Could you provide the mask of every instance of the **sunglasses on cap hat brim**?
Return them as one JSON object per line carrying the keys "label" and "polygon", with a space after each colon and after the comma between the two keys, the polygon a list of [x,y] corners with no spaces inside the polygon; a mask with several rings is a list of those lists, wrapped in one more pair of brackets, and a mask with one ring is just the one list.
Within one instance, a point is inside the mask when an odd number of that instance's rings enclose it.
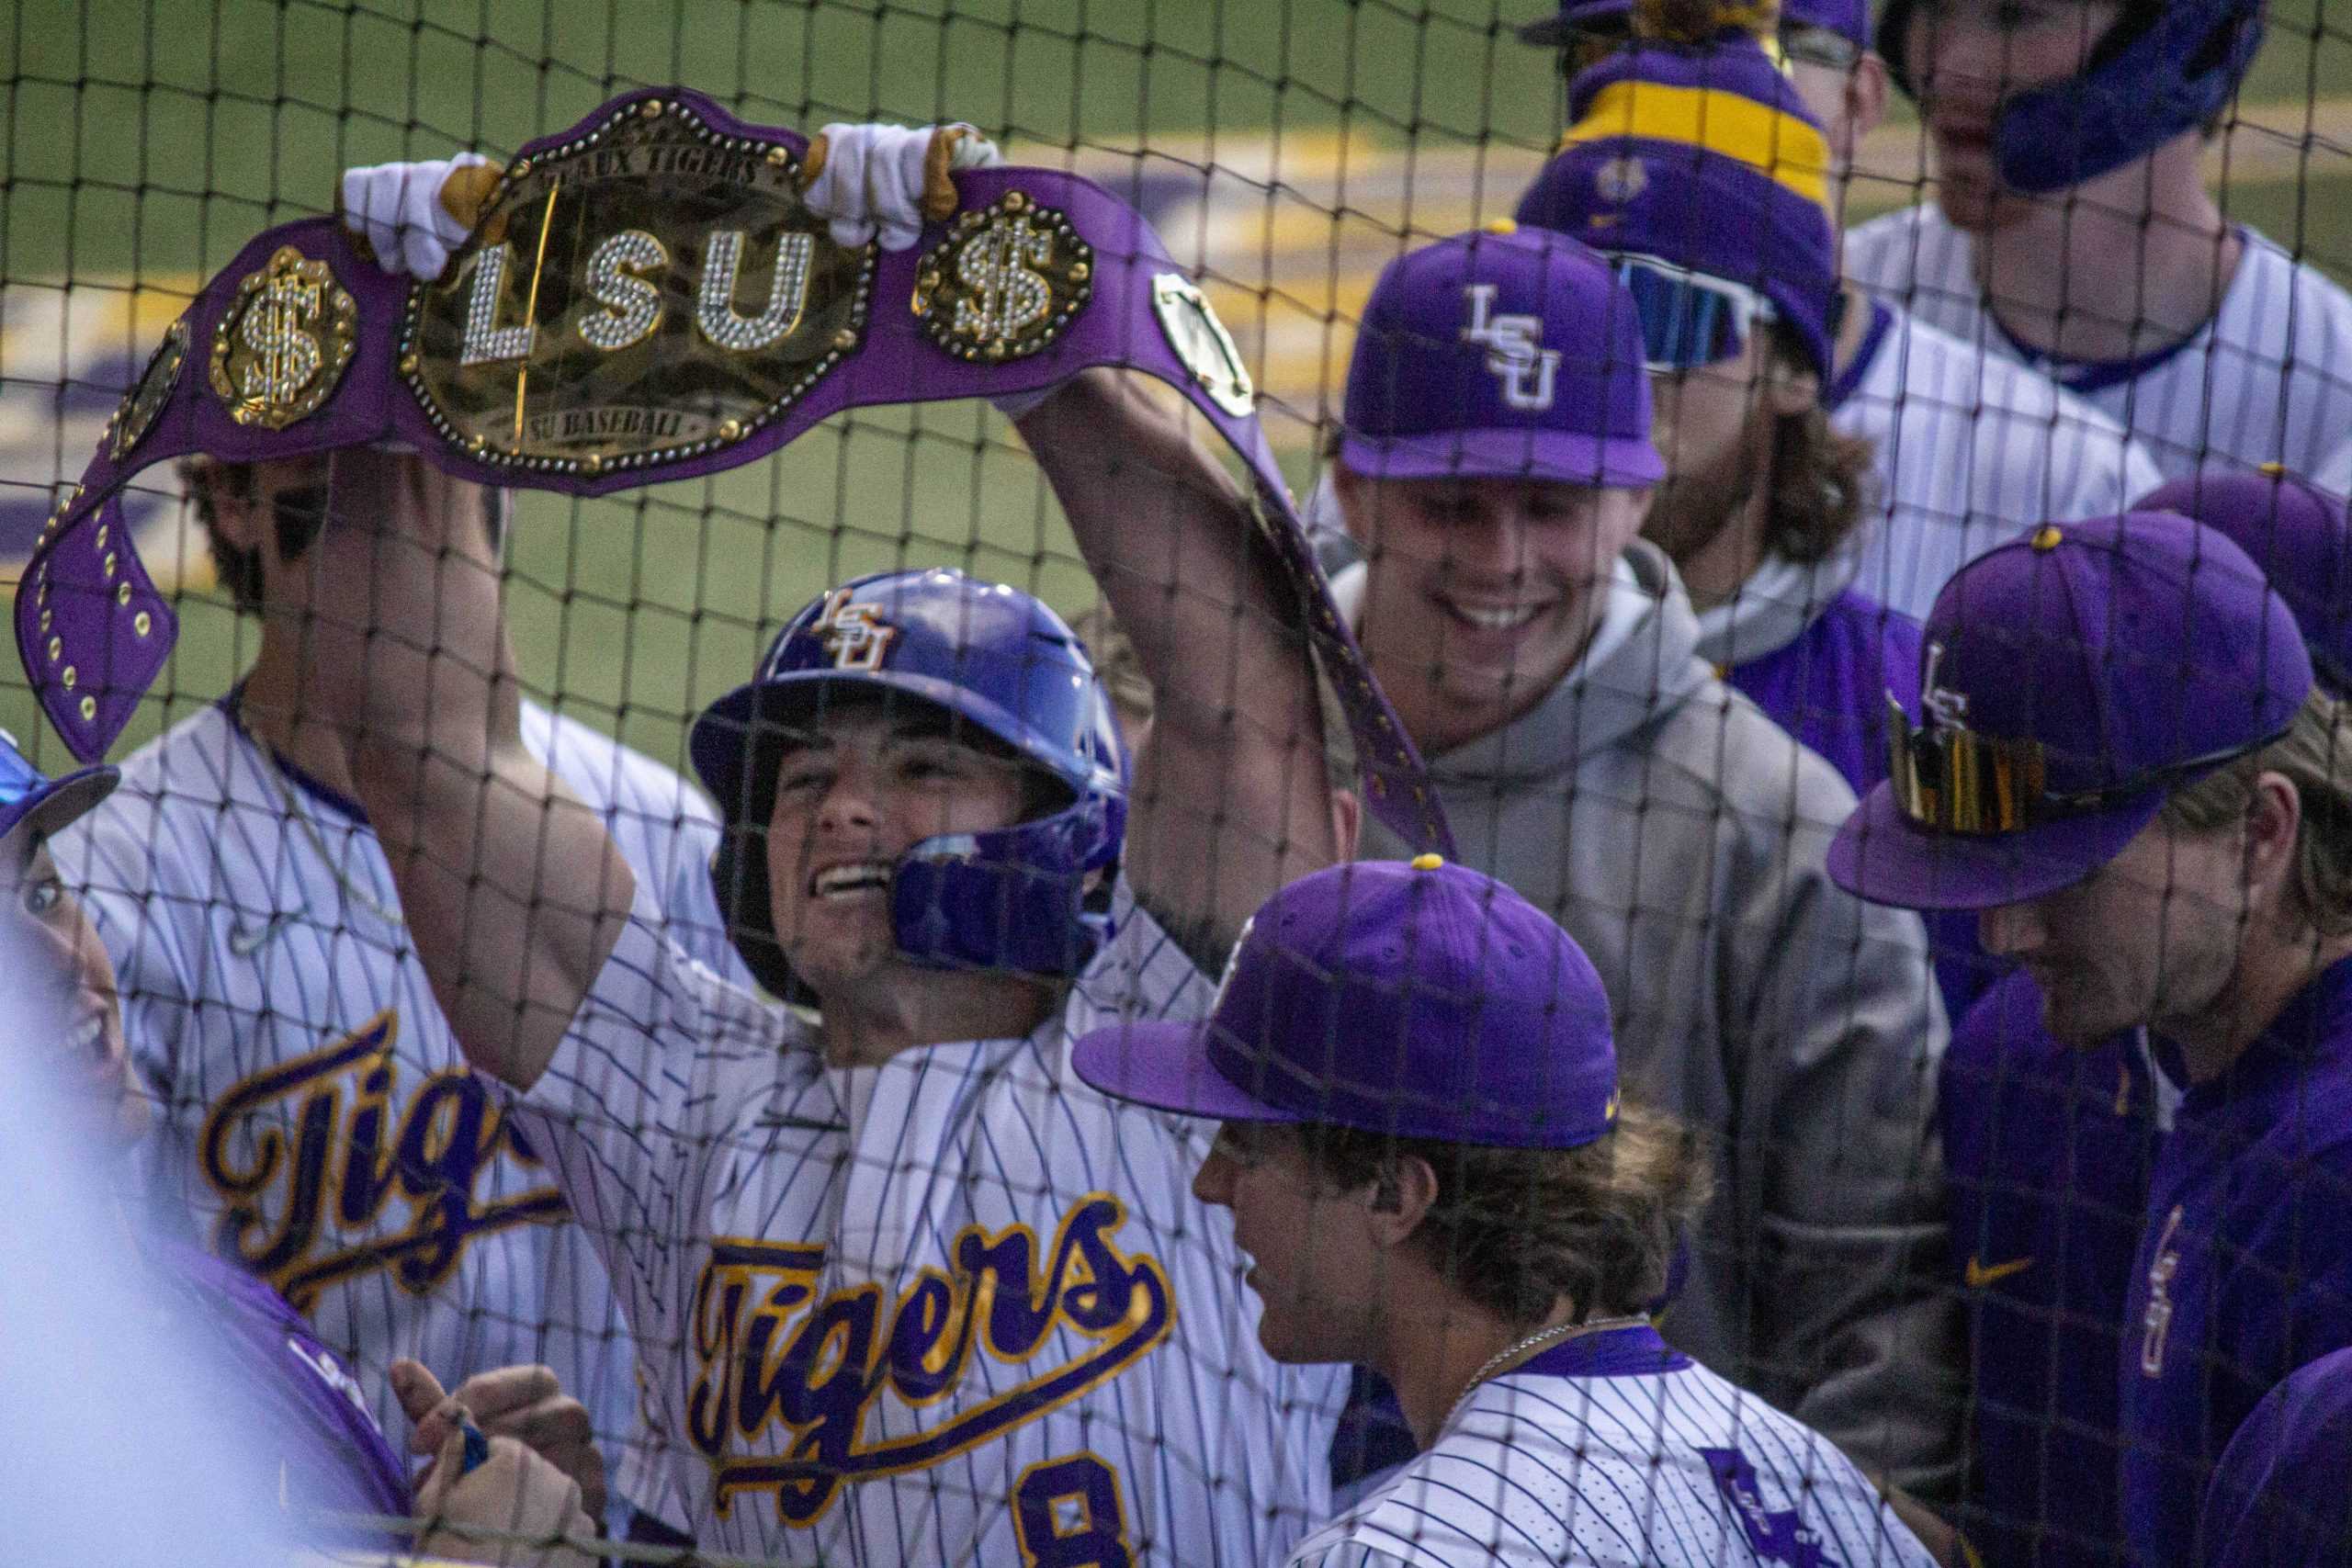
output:
{"label": "sunglasses on cap hat brim", "polygon": [[1653,372],[1676,373],[1728,362],[1742,354],[1758,323],[1777,321],[1779,312],[1770,300],[1753,288],[1645,254],[1611,254],[1609,258],[1614,274],[1633,297],[1643,339],[1645,368]]}
{"label": "sunglasses on cap hat brim", "polygon": [[2154,790],[2183,782],[2271,744],[2279,735],[2151,770],[2096,791],[2060,793],[2047,789],[2047,751],[2040,740],[1985,735],[1950,721],[1917,727],[1893,694],[1887,695],[1891,791],[1900,815],[1915,827],[1939,834],[1966,837],[1996,837],[2112,809]]}

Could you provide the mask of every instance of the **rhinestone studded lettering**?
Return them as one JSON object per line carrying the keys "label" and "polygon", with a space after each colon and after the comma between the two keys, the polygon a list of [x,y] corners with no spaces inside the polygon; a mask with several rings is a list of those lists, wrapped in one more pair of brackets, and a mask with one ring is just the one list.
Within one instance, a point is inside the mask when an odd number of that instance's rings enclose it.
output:
{"label": "rhinestone studded lettering", "polygon": [[744,236],[741,230],[712,232],[707,244],[695,319],[703,334],[720,348],[738,353],[763,350],[786,336],[798,324],[805,305],[810,264],[815,249],[815,236],[805,232],[785,233],[778,245],[768,301],[759,317],[747,319],[736,312],[734,301]]}
{"label": "rhinestone studded lettering", "polygon": [[639,342],[653,332],[661,317],[661,293],[653,285],[636,274],[667,267],[670,254],[658,238],[641,230],[630,230],[607,237],[592,253],[585,276],[588,293],[606,309],[606,313],[592,313],[580,320],[580,336],[595,348],[613,352]]}
{"label": "rhinestone studded lettering", "polygon": [[532,345],[533,329],[528,322],[500,327],[495,322],[510,256],[509,247],[501,243],[487,247],[477,256],[468,307],[460,364],[465,367],[525,358]]}

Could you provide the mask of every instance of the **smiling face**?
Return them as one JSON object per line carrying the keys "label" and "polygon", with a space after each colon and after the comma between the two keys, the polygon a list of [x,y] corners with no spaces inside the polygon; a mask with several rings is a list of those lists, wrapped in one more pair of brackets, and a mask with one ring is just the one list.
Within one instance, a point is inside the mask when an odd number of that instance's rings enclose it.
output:
{"label": "smiling face", "polygon": [[1601,607],[1600,594],[1619,556],[1640,528],[1649,492],[1509,479],[1369,479],[1340,467],[1335,487],[1350,528],[1370,557],[1360,637],[1375,671],[1417,740],[1425,750],[1442,750],[1499,728],[1530,708],[1565,675],[1581,654]]}
{"label": "smiling face", "polygon": [[78,1103],[89,1106],[100,1136],[128,1145],[144,1134],[152,1119],[152,1108],[130,1064],[121,1024],[116,977],[107,954],[81,905],[62,885],[47,846],[27,827],[21,825],[0,842],[0,899],[5,899],[5,925],[14,947],[11,961],[27,964],[33,981],[20,990],[28,1008],[28,1038],[61,1063],[62,1082]]}
{"label": "smiling face", "polygon": [[1383,1252],[1374,1242],[1367,1221],[1371,1192],[1334,1193],[1315,1168],[1300,1134],[1289,1127],[1232,1122],[1224,1124],[1193,1183],[1200,1201],[1233,1212],[1236,1243],[1252,1260],[1245,1280],[1262,1303],[1258,1333],[1261,1345],[1274,1360],[1287,1364],[1369,1361],[1372,1358],[1384,1277]]}
{"label": "smiling face", "polygon": [[792,968],[820,997],[851,987],[899,962],[889,907],[890,876],[899,861],[915,842],[946,833],[992,831],[1023,819],[1038,786],[1035,773],[967,725],[958,730],[945,711],[914,698],[895,701],[829,702],[805,730],[793,731],[781,756],[766,843],[775,937]]}
{"label": "smiling face", "polygon": [[2082,1049],[2096,1046],[2120,1031],[2199,1014],[2210,1006],[2235,973],[2248,908],[2240,837],[2233,832],[2192,833],[2177,829],[2160,818],[2132,840],[2120,854],[2081,882],[2036,900],[1986,910],[1980,916],[1980,936],[1988,953],[2016,961],[2031,976],[2041,995],[2043,1026],[2055,1039]]}
{"label": "smiling face", "polygon": [[2007,193],[1996,171],[1993,137],[1998,106],[2007,96],[2077,75],[2098,44],[2121,17],[2123,6],[2109,0],[1933,0],[1915,6],[1908,18],[1905,43],[1910,73],[1935,153],[1939,204],[1951,222],[1964,232],[1990,232],[2020,222],[2034,209],[2031,198]]}

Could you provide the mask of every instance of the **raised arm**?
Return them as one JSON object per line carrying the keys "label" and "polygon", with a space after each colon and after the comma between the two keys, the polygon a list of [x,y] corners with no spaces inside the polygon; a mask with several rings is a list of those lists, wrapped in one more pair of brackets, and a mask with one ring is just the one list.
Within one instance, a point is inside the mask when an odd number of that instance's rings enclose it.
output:
{"label": "raised arm", "polygon": [[342,728],[356,787],[379,838],[400,895],[410,937],[459,1043],[475,1067],[523,1089],[542,1073],[617,938],[634,898],[635,880],[598,817],[525,748],[498,570],[475,497],[418,458],[361,448],[334,454],[330,523],[309,554],[314,615],[307,637],[305,698]]}
{"label": "raised arm", "polygon": [[1327,768],[1321,708],[1300,608],[1286,596],[1238,484],[1194,434],[1199,424],[1163,385],[1136,373],[1095,369],[1080,375],[1020,421],[1018,427],[1059,498],[1085,558],[1154,687],[1154,725],[1137,762],[1128,872],[1138,897],[1196,956],[1221,958],[1250,915],[1281,885],[1334,862],[1342,852]]}

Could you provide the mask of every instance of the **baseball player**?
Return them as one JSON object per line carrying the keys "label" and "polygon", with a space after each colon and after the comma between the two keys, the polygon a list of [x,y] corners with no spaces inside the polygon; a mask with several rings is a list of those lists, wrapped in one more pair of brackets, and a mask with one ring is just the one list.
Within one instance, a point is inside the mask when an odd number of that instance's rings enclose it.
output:
{"label": "baseball player", "polygon": [[2264,1397],[2225,1448],[2205,1502],[2201,1562],[2211,1568],[2303,1568],[2343,1562],[2352,1544],[2352,1492],[2345,1484],[2345,1458],[2352,1444],[2352,1350],[2337,1350],[2298,1371]]}
{"label": "baseball player", "polygon": [[1471,1564],[1928,1563],[1933,1561],[1851,1462],[1818,1435],[1668,1347],[1649,1322],[1680,1232],[1706,1200],[1710,1180],[1700,1143],[1670,1119],[1619,1102],[1607,994],[1597,971],[1562,929],[1503,885],[1431,856],[1329,868],[1285,886],[1252,919],[1206,1021],[1115,1025],[1080,1039],[1075,1069],[1105,1093],[1224,1124],[1193,1184],[1203,1201],[1232,1211],[1268,1350],[1284,1363],[1365,1362],[1396,1386],[1420,1452],[1405,1469],[1299,1546],[1293,1568],[1460,1568]]}
{"label": "baseball player", "polygon": [[[802,1563],[1272,1562],[1324,1508],[1320,1473],[1339,1393],[1330,1375],[1278,1370],[1257,1348],[1230,1239],[1186,1191],[1199,1146],[1164,1120],[1114,1106],[1068,1075],[1071,1035],[1102,1021],[1206,1006],[1206,987],[1181,950],[1223,942],[1281,879],[1337,852],[1313,676],[1274,591],[1252,568],[1248,515],[1226,475],[1161,406],[1110,372],[1076,378],[1020,422],[1155,690],[1153,733],[1129,785],[1102,686],[1067,626],[1026,593],[933,570],[843,583],[791,618],[753,677],[696,722],[692,751],[728,825],[714,878],[752,972],[809,996],[818,1024],[733,988],[679,952],[602,823],[529,756],[498,696],[498,604],[487,554],[445,513],[345,471],[320,575],[353,639],[379,615],[433,603],[447,630],[428,705],[400,671],[424,654],[377,649],[313,669],[319,711],[366,716],[352,770],[367,802],[416,829],[391,859],[406,903],[436,911],[419,950],[477,1069],[495,1078],[603,1249],[643,1349],[648,1384],[703,1545]],[[830,126],[828,170],[865,171],[808,193],[816,210],[909,244],[922,221],[875,169],[922,165],[932,132]]]}
{"label": "baseball player", "polygon": [[[2155,1145],[2180,1100],[2180,1062],[2140,1027],[2089,1046],[2064,1043],[2042,1028],[2036,979],[2024,972],[2007,977],[1955,1027],[1939,1096],[1960,1281],[1970,1296],[1972,1371],[1971,1482],[1962,1526],[1990,1562],[2115,1563],[2124,1553],[2117,1494],[2120,1391],[2114,1371],[2127,1337],[2124,1315]],[[2136,510],[2180,513],[2225,533],[2265,570],[2273,589],[2296,615],[2322,688],[2341,698],[2352,642],[2344,607],[2352,534],[2342,502],[2284,476],[2235,473],[2173,480],[2139,501]]]}
{"label": "baseball player", "polygon": [[[2143,1027],[2185,1089],[2154,1156],[2123,1314],[2119,1419],[2120,1529],[2132,1560],[2145,1566],[2196,1562],[2199,1501],[2222,1447],[2265,1392],[2304,1362],[2352,1341],[2352,753],[2338,705],[2313,689],[2311,660],[2289,607],[2223,534],[2170,513],[2133,512],[2120,517],[2046,526],[1972,563],[1947,586],[1927,626],[1921,726],[1902,725],[1895,774],[1841,829],[1829,864],[1840,883],[1865,897],[1906,907],[1976,908],[1987,950],[2016,961],[2031,982],[2041,1030],[2063,1044],[2090,1049]],[[2067,1262],[2035,1251],[1981,1265],[2027,1275]],[[2032,1134],[2024,1122],[1996,1129],[2004,1145]],[[2012,1173],[1996,1163],[1975,1176],[2006,1186]],[[2041,1506],[2082,1507],[2081,1493]]]}
{"label": "baseball player", "polygon": [[[1818,182],[1793,171],[1817,172],[1825,139],[1792,83],[1749,33],[1708,33],[1619,49],[1574,80],[1566,143],[1519,205],[1518,221],[1581,238],[1606,256],[1638,302],[1656,409],[1653,434],[1668,468],[1642,528],[1668,555],[1701,621],[1700,656],[1861,791],[1885,773],[1884,698],[1891,674],[1917,669],[1917,626],[1849,587],[1870,479],[1871,445],[1829,427],[1820,395],[1833,376],[1831,341],[1838,294],[1834,231]],[[1699,91],[1749,116],[1703,115],[1713,131],[1646,118],[1644,102]]]}
{"label": "baseball player", "polygon": [[[631,1438],[638,1408],[626,1332],[593,1250],[565,1216],[552,1172],[469,1071],[431,991],[381,849],[346,771],[342,746],[300,704],[312,596],[310,549],[322,525],[329,462],[313,457],[193,467],[188,481],[224,586],[261,627],[254,660],[222,698],[192,713],[126,760],[122,790],[59,837],[56,858],[90,908],[121,979],[127,1033],[161,1113],[150,1164],[161,1201],[180,1210],[193,1236],[280,1290],[356,1370],[379,1422],[397,1430],[402,1410],[385,1371],[404,1357],[462,1377],[506,1363],[544,1362],[589,1405],[607,1443]],[[526,743],[600,812],[680,942],[707,964],[733,969],[705,868],[718,839],[708,805],[675,773],[582,724],[526,702],[519,717]],[[469,486],[445,493],[459,524],[494,548],[506,519],[501,495]],[[620,1494],[658,1514],[673,1510],[624,1464]],[[405,456],[382,479],[413,490],[426,465]]]}
{"label": "baseball player", "polygon": [[2097,0],[2016,6],[1977,0],[1893,1],[1881,11],[1877,39],[1897,84],[1918,101],[1931,152],[1937,199],[1864,224],[1848,239],[1849,276],[1982,350],[2036,367],[2121,422],[2170,478],[2210,465],[2243,468],[2275,461],[2313,474],[2352,425],[2352,392],[2338,369],[2352,332],[2352,295],[2218,207],[2200,175],[2202,142],[2226,114],[2264,34],[2260,0]]}
{"label": "baseball player", "polygon": [[[1664,466],[1651,442],[1642,296],[1577,240],[1527,228],[1444,240],[1392,262],[1376,285],[1351,355],[1336,494],[1366,558],[1333,585],[1403,723],[1430,763],[1464,860],[1509,883],[1575,934],[1611,989],[1629,1083],[1712,1140],[1724,1182],[1694,1235],[1688,1281],[1663,1325],[1675,1344],[1913,1487],[1950,1484],[1957,1451],[1956,1315],[1936,1280],[1942,1203],[1927,1094],[1945,1031],[1919,925],[1837,896],[1820,859],[1852,795],[1834,770],[1718,680],[1697,652],[1701,628],[1664,553],[1637,536]],[[1367,824],[1367,852],[1399,857],[1410,848]]]}
{"label": "baseball player", "polygon": [[[307,1540],[386,1543],[384,1532],[319,1521],[320,1513],[432,1520],[514,1531],[540,1540],[593,1537],[582,1481],[602,1492],[602,1461],[587,1438],[588,1414],[578,1402],[560,1396],[544,1368],[513,1367],[474,1380],[447,1398],[425,1368],[401,1363],[415,1415],[438,1416],[418,1447],[436,1459],[414,1488],[349,1367],[269,1283],[208,1252],[164,1237],[142,1240],[145,1282],[176,1320],[194,1325],[217,1354],[204,1366],[214,1412],[227,1428],[254,1436],[276,1468],[277,1507],[293,1512],[297,1532]],[[14,965],[7,990],[18,1023],[47,1036],[46,1065],[63,1077],[94,1149],[127,1150],[145,1135],[154,1112],[124,1034],[117,979],[99,935],[61,875],[51,852],[55,837],[104,801],[120,781],[118,769],[98,766],[55,779],[44,777],[0,731],[0,915]],[[504,1547],[447,1532],[426,1532],[416,1549],[448,1559],[584,1568],[592,1558],[566,1546]],[[542,1446],[570,1461],[564,1469],[535,1450]]]}
{"label": "baseball player", "polygon": [[[1827,318],[1828,366],[1821,377],[1820,401],[1836,431],[1871,442],[1871,526],[1862,531],[1853,581],[1868,594],[1916,619],[1924,615],[1941,582],[1968,558],[2042,518],[2109,513],[2159,480],[2156,468],[2114,420],[2011,359],[1990,355],[1851,281],[1841,282]],[[1856,150],[1884,112],[1886,66],[1870,45],[1867,8],[1860,0],[1795,0],[1780,7],[1777,40],[1787,75],[1826,141],[1773,150],[1779,174],[1818,189],[1834,227],[1840,226]],[[1602,63],[1632,37],[1657,38],[1679,24],[1649,0],[1566,0],[1558,15],[1522,28],[1523,40],[1563,50],[1563,69]],[[1596,116],[1592,91],[1570,90],[1570,130],[1561,152],[1632,130],[1633,91],[1623,85]],[[1714,13],[1726,28],[1758,18],[1759,7],[1718,6]],[[1645,118],[1671,113],[1669,99],[1651,93],[1637,110]],[[1737,122],[1716,121],[1714,134],[1738,137]],[[1548,170],[1537,190],[1555,182]]]}
{"label": "baseball player", "polygon": [[[1642,531],[1668,554],[1700,618],[1699,656],[1862,793],[1886,775],[1886,698],[1917,699],[1917,626],[1852,582],[1876,524],[1868,517],[1874,453],[1871,441],[1836,429],[1824,407],[1839,302],[1835,233],[1818,183],[1799,173],[1819,168],[1822,133],[1792,84],[1747,31],[1705,29],[1703,37],[1653,40],[1647,3],[1634,16],[1645,42],[1622,47],[1577,77],[1569,92],[1576,120],[1559,153],[1520,203],[1518,220],[1581,238],[1611,259],[1639,301],[1657,412],[1654,434],[1668,468]],[[1948,1016],[1957,1018],[1984,988],[1985,969],[1970,921],[1930,930]],[[1689,122],[1653,116],[1639,107],[1697,91],[1727,107]]]}

